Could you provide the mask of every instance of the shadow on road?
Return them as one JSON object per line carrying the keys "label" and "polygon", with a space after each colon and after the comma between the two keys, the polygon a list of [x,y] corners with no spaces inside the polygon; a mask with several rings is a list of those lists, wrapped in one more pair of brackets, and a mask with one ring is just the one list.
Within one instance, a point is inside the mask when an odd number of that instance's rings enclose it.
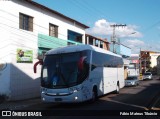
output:
{"label": "shadow on road", "polygon": [[[113,102],[122,104],[130,106],[139,108],[139,109],[146,110],[151,108],[153,104],[160,94],[160,83],[151,83],[148,85],[142,85],[141,87],[145,87],[144,90],[143,90],[139,92],[134,94],[135,93],[129,92],[125,93],[117,95],[118,96],[110,97],[111,102],[112,101]],[[133,89],[140,88],[138,87],[132,87]],[[131,87],[126,87],[129,89]],[[125,108],[123,109],[129,109],[127,108],[123,107]],[[149,82],[149,80],[146,81]],[[130,108],[133,109],[135,108]]]}
{"label": "shadow on road", "polygon": [[[131,87],[126,87],[120,91],[120,94],[117,94],[111,93],[99,98],[99,100],[93,103],[86,102],[73,104],[56,104],[50,103],[44,104],[44,103],[30,107],[25,108],[22,110],[29,110],[31,109],[35,111],[37,110],[42,111],[49,111],[51,115],[55,117],[57,119],[65,118],[66,119],[70,119],[74,118],[79,119],[85,118],[90,119],[90,118],[95,119],[106,119],[106,117],[110,119],[114,119],[119,118],[117,119],[122,119],[125,117],[125,119],[132,119],[132,117],[131,116],[121,116],[120,113],[121,112],[129,111],[134,112],[138,111],[143,112],[147,110],[150,110],[150,108],[157,97],[160,93],[159,94],[160,89],[160,85],[159,81],[157,82],[156,83],[157,79],[155,79],[151,81],[142,81],[140,85],[141,86]],[[159,119],[158,115],[153,117],[151,116],[147,117],[145,116],[141,116],[141,119],[145,118],[146,119],[151,119],[149,118],[155,119]],[[135,119],[139,118],[139,116],[134,116],[133,119]],[[120,117],[114,117],[114,115],[118,115]],[[49,117],[46,119],[50,119],[54,117]],[[139,92],[138,93],[134,90],[139,90]]]}
{"label": "shadow on road", "polygon": [[[28,107],[25,109],[46,110],[44,109],[51,110],[149,110],[159,94],[160,87],[160,83],[152,83],[152,82],[147,85],[141,85],[136,87],[126,87],[123,89],[121,89],[126,91],[121,91],[120,94],[115,94],[111,93],[99,98],[99,100],[93,103],[85,102],[81,103],[63,104],[52,104],[54,103],[41,104],[30,107]],[[143,88],[144,89],[137,93],[133,91],[135,90],[139,90],[139,88]],[[141,84],[146,83],[146,81],[142,82],[143,83]],[[149,82],[148,80],[147,82]]]}

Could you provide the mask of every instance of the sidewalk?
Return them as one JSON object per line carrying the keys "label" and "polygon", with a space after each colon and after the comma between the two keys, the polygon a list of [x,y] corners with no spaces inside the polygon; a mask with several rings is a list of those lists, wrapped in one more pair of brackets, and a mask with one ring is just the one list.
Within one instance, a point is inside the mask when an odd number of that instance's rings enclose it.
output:
{"label": "sidewalk", "polygon": [[36,104],[40,104],[41,102],[41,98],[39,97],[37,98],[30,99],[19,101],[1,101],[0,99],[0,110],[16,110],[31,106]]}

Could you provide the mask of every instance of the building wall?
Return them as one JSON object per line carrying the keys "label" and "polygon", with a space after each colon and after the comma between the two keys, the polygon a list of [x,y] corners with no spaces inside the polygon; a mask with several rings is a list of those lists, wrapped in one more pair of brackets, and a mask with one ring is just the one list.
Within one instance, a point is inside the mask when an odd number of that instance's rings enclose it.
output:
{"label": "building wall", "polygon": [[[11,56],[11,47],[10,49],[11,43],[9,41],[10,35],[8,33],[4,28],[4,25],[3,28],[1,24],[0,25],[0,32],[1,36],[0,41],[0,67],[1,65],[0,72],[0,96],[6,94],[4,95],[8,97],[10,94],[10,74],[9,76],[10,72]],[[2,23],[3,23],[1,17],[0,18],[0,23]]]}
{"label": "building wall", "polygon": [[109,43],[103,43],[103,49],[109,50]]}
{"label": "building wall", "polygon": [[128,73],[127,68],[124,68],[124,79],[126,80],[128,76]]}
{"label": "building wall", "polygon": [[[85,33],[85,29],[80,26],[78,26],[67,20],[56,15],[39,8],[36,7],[29,4],[24,1],[15,0],[13,1],[0,1],[0,30],[3,35],[1,35],[0,52],[0,60],[2,60],[6,61],[8,65],[6,69],[2,71],[0,71],[0,94],[3,93],[10,97],[8,98],[11,100],[17,100],[26,99],[28,98],[40,96],[40,78],[39,80],[41,66],[38,66],[37,70],[38,68],[37,74],[33,74],[33,69],[34,63],[38,61],[37,57],[38,55],[38,33],[42,34],[49,35],[49,23],[55,24],[55,25],[59,26],[58,33],[59,31],[58,38],[62,39],[67,40],[67,33],[68,29],[72,30],[84,35]],[[33,32],[28,31],[20,29],[19,28],[19,13],[22,13],[33,17]],[[17,49],[30,50],[33,52],[33,62],[31,63],[17,63]]]}
{"label": "building wall", "polygon": [[114,43],[110,44],[110,51],[114,52],[112,51],[114,51],[114,48],[116,53],[121,55],[125,57],[130,57],[131,55],[131,49],[121,44],[115,44],[113,48],[113,44]]}
{"label": "building wall", "polygon": [[[0,87],[0,91],[3,91],[4,94],[9,97],[9,100],[14,100],[25,99],[27,98],[40,96],[40,82],[39,78],[40,74],[40,66],[37,74],[33,74],[33,66],[36,61],[38,61],[37,58],[37,48],[38,50],[37,41],[38,41],[36,32],[32,32],[19,29],[19,11],[21,11],[21,9],[18,10],[19,5],[12,3],[14,2],[8,1],[1,1],[0,6],[0,10],[1,14],[0,23],[4,24],[0,24],[0,28],[5,32],[1,37],[3,41],[2,42],[1,47],[3,47],[4,48],[0,51],[7,53],[6,54],[8,58],[7,63],[8,64],[7,68],[2,74],[2,80],[3,80]],[[32,50],[33,52],[33,63],[17,63],[17,49],[20,49],[18,48]],[[1,55],[1,57],[7,59],[4,57],[7,57]]]}
{"label": "building wall", "polygon": [[160,53],[150,53],[150,63],[151,61],[150,67],[152,67],[152,68],[156,66],[157,66],[157,58],[160,54]]}
{"label": "building wall", "polygon": [[[108,43],[107,39],[103,39],[97,38],[88,34],[86,34],[85,37],[85,44],[87,44],[99,47],[106,50],[109,50],[109,41]],[[101,46],[103,47],[100,47],[100,43],[101,41],[103,45]]]}
{"label": "building wall", "polygon": [[160,55],[157,59],[157,73],[160,77]]}
{"label": "building wall", "polygon": [[[26,2],[18,1],[17,2],[14,0],[16,2],[12,2],[12,10],[9,11],[13,13],[12,14],[16,15],[19,20],[19,12],[21,12],[27,15],[33,16],[34,18],[33,23],[34,21],[34,33],[39,33],[49,35],[49,29],[48,31],[49,25],[49,23],[51,23],[58,26],[58,38],[67,40],[68,36],[67,31],[68,33],[68,29],[84,35],[85,33],[85,28],[82,28],[82,27],[75,24],[70,21],[60,17],[60,16],[57,15],[47,11],[43,9],[38,8],[27,3]],[[19,28],[19,24],[17,24],[18,29]],[[10,10],[10,7],[9,8]]]}
{"label": "building wall", "polygon": [[159,52],[147,51],[141,51],[141,55],[140,55],[141,57],[142,71],[143,74],[145,71],[151,70],[150,69],[155,67],[156,65],[157,67],[157,58],[160,54]]}
{"label": "building wall", "polygon": [[140,53],[141,61],[140,59],[141,64],[141,68],[142,74],[149,70],[150,66],[150,52],[148,51],[141,51],[141,55]]}
{"label": "building wall", "polygon": [[[34,37],[37,37],[37,35],[34,35],[26,33],[21,30],[16,30],[15,32],[19,34],[21,34],[21,36],[13,34],[11,34],[12,36],[13,37],[9,39],[12,41],[14,41],[12,47],[11,46],[12,51],[11,55],[12,59],[11,69],[10,80],[11,88],[10,86],[11,92],[11,100],[24,99],[29,98],[33,96],[35,97],[40,96],[40,81],[39,77],[40,75],[40,71],[41,67],[40,66],[37,68],[38,70],[36,74],[33,73],[33,69],[34,63],[38,61],[37,56],[38,52],[38,47],[37,45],[38,39]],[[31,50],[33,53],[33,62],[31,63],[17,63],[17,49],[19,49],[19,48],[23,50]],[[28,35],[27,36],[27,37],[24,36]]]}

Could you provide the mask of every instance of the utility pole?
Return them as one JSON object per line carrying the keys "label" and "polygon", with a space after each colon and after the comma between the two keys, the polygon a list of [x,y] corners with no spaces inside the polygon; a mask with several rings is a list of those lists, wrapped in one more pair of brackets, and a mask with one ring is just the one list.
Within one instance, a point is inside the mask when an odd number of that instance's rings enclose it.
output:
{"label": "utility pole", "polygon": [[119,27],[117,28],[121,27],[122,27],[122,28],[126,26],[126,24],[112,24],[114,25],[110,25],[110,27],[113,27],[113,34],[111,38],[111,42],[113,43],[113,52],[116,53],[115,47],[116,41],[115,28]]}
{"label": "utility pole", "polygon": [[141,57],[141,47],[140,50],[140,59],[139,57],[140,65],[140,74],[142,74],[142,71],[141,60],[142,62]]}

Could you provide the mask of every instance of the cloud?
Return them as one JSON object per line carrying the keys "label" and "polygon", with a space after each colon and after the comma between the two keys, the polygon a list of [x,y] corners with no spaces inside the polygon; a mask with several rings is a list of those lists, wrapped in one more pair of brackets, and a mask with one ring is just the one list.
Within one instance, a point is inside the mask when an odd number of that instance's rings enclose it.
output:
{"label": "cloud", "polygon": [[125,40],[121,43],[131,48],[132,53],[139,53],[140,51],[140,47],[141,49],[141,50],[156,51],[158,51],[156,52],[160,51],[160,46],[159,48],[160,43],[154,44],[149,43],[145,43],[144,41],[137,39],[127,39]]}
{"label": "cloud", "polygon": [[[89,34],[101,36],[109,36],[110,34],[110,37],[113,33],[113,28],[109,26],[117,23],[111,22],[110,22],[104,19],[99,19],[101,20],[96,21],[93,27],[85,31]],[[116,36],[121,38],[126,37],[133,37],[137,38],[142,37],[142,34],[136,30],[139,28],[139,27],[135,25],[126,25],[128,26],[121,28],[123,27],[116,28]]]}
{"label": "cloud", "polygon": [[111,35],[113,31],[111,27],[110,26],[111,24],[107,21],[105,19],[101,19],[101,20],[96,21],[93,28],[87,30],[86,32],[90,34],[101,35]]}
{"label": "cloud", "polygon": [[131,40],[128,39],[126,40],[122,43],[126,44],[140,46],[140,47],[144,46],[145,43],[143,41],[136,39],[129,39]]}
{"label": "cloud", "polygon": [[[116,28],[116,34],[117,38],[119,38],[121,39],[121,43],[131,48],[132,53],[139,53],[140,51],[140,47],[142,51],[143,50],[158,51],[160,51],[160,41],[155,44],[154,42],[152,43],[150,43],[146,41],[141,40],[139,39],[143,37],[142,33],[138,32],[139,26],[135,25],[131,25],[131,24],[123,28],[122,27]],[[86,33],[90,34],[94,36],[102,37],[106,37],[105,38],[109,36],[110,38],[113,33],[113,28],[109,27],[111,26],[109,25],[118,24],[114,22],[110,22],[104,19],[100,19],[95,22],[94,26],[87,30],[86,29]],[[157,28],[160,29],[160,26]]]}
{"label": "cloud", "polygon": [[136,39],[127,39],[121,43],[131,48],[132,53],[139,53],[140,49],[141,48],[145,46],[145,43],[143,41]]}

